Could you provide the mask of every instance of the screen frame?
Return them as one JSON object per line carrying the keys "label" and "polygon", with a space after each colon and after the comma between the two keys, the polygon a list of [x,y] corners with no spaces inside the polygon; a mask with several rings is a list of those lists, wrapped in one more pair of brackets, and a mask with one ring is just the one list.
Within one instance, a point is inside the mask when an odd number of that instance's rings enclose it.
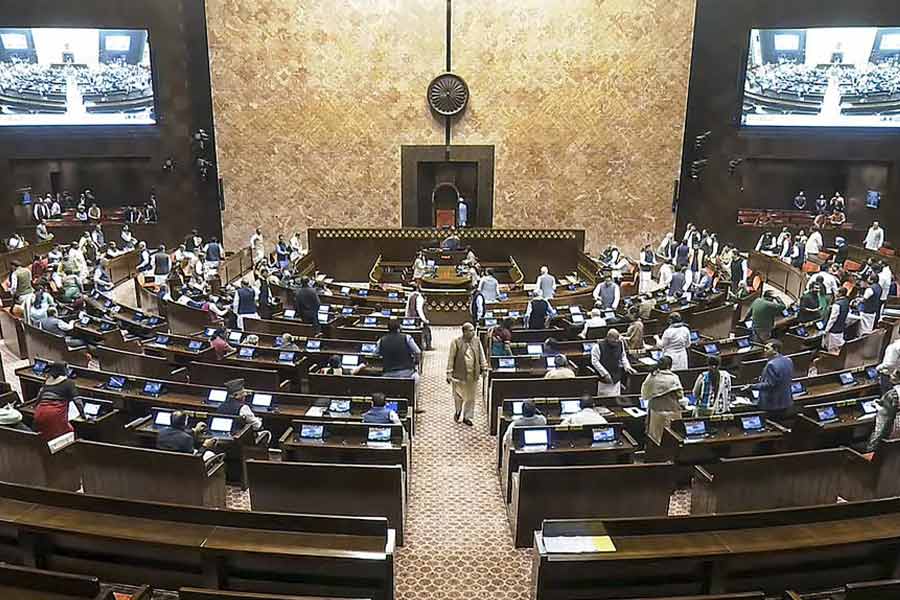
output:
{"label": "screen frame", "polygon": [[737,75],[737,103],[732,119],[738,138],[750,139],[804,137],[811,139],[821,138],[832,139],[836,137],[864,138],[892,138],[900,135],[900,121],[896,127],[824,126],[770,125],[747,126],[743,124],[743,104],[746,91],[745,86],[747,72],[750,60],[750,44],[753,31],[788,29],[801,29],[807,31],[813,29],[835,29],[839,28],[884,29],[900,28],[900,26],[859,24],[848,24],[842,27],[834,25],[816,25],[799,26],[787,24],[780,26],[761,26],[754,24],[746,30],[741,46],[742,52]]}
{"label": "screen frame", "polygon": [[113,26],[100,24],[93,26],[60,25],[45,22],[26,25],[8,24],[1,27],[6,29],[92,29],[103,32],[129,31],[146,31],[149,48],[155,124],[122,124],[118,125],[104,124],[56,125],[0,125],[0,138],[26,135],[41,138],[89,137],[126,138],[160,138],[164,119],[160,106],[160,86],[158,73],[159,68],[153,41],[153,27],[151,23],[140,26]]}

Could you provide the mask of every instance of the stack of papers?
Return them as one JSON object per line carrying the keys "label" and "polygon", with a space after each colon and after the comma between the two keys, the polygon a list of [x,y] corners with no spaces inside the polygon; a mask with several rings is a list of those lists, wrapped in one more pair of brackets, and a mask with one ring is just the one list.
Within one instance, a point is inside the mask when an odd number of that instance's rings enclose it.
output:
{"label": "stack of papers", "polygon": [[315,406],[311,406],[305,414],[305,416],[316,417],[320,417],[324,415],[324,407]]}
{"label": "stack of papers", "polygon": [[645,416],[648,412],[644,410],[636,407],[625,407],[623,410],[628,414],[635,418],[639,418]]}

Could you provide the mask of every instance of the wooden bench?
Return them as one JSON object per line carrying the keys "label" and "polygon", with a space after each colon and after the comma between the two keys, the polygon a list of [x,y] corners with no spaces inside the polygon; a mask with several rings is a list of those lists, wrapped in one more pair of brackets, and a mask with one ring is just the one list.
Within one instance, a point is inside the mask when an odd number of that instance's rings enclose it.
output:
{"label": "wooden bench", "polygon": [[403,545],[405,513],[406,509],[403,468],[397,465],[352,465],[261,461],[249,460],[246,464],[253,509],[274,512],[296,512],[315,515],[335,514],[360,517],[386,517],[390,527],[397,531],[397,545]]}
{"label": "wooden bench", "polygon": [[568,379],[552,380],[527,378],[511,379],[491,379],[488,388],[487,402],[486,406],[489,416],[489,431],[491,435],[497,435],[499,420],[499,413],[502,409],[503,402],[508,399],[579,397],[583,394],[588,394],[592,396],[596,394],[599,378],[595,376]]}
{"label": "wooden bench", "polygon": [[85,355],[86,345],[71,349],[66,342],[65,338],[55,335],[36,327],[23,322],[22,324],[25,334],[27,358],[32,360],[38,357],[54,361],[62,361],[72,364],[87,366],[87,359]]}
{"label": "wooden bench", "polygon": [[[113,592],[108,586],[102,586],[99,580],[95,577],[71,574],[0,563],[0,597],[15,600],[115,600]],[[149,587],[143,586],[130,595],[130,600],[150,600],[152,595]]]}
{"label": "wooden bench", "polygon": [[839,497],[848,500],[860,500],[871,498],[873,491],[870,485],[872,465],[857,453],[845,448],[829,449],[730,459],[724,458],[715,463],[694,467],[692,491],[692,514],[742,512],[797,506],[806,506],[836,503]]}
{"label": "wooden bench", "polygon": [[318,373],[309,373],[309,393],[319,395],[366,396],[376,392],[380,392],[391,398],[405,398],[414,409],[416,403],[416,382],[411,378],[380,377],[356,375],[326,375]]}
{"label": "wooden bench", "polygon": [[178,600],[347,600],[349,599],[327,598],[320,596],[292,596],[269,594],[259,594],[248,592],[235,592],[194,588],[180,588],[178,591]]}
{"label": "wooden bench", "polygon": [[681,469],[670,463],[649,463],[643,464],[551,467],[521,467],[512,480],[512,501],[508,509],[516,548],[530,547],[534,540],[534,533],[545,519],[569,519],[660,516],[667,515],[671,496],[681,475]]}
{"label": "wooden bench", "polygon": [[0,557],[8,562],[99,577],[104,582],[138,585],[146,583],[160,589],[177,589],[183,586],[247,592],[388,600],[394,599],[393,534],[384,518],[357,518],[239,511],[137,501],[0,483]]}
{"label": "wooden bench", "polygon": [[77,459],[71,442],[53,454],[49,447],[37,433],[18,430],[6,427],[0,427],[0,481],[10,482],[69,490],[77,490],[80,485],[81,474],[77,466]]}
{"label": "wooden bench", "polygon": [[[746,361],[741,363],[735,382],[736,385],[754,383],[758,381],[769,359],[758,359],[760,360]],[[794,378],[802,378],[808,376],[809,371],[815,352],[810,350],[788,355],[787,356],[792,359],[794,367]]]}
{"label": "wooden bench", "polygon": [[213,459],[208,465],[200,454],[191,454],[81,440],[74,445],[85,493],[138,500],[223,508],[226,500],[224,462],[220,459]]}
{"label": "wooden bench", "polygon": [[185,368],[173,368],[166,359],[144,354],[103,346],[97,346],[95,354],[102,368],[106,371],[137,376],[150,379],[175,381],[186,380],[187,372]]}

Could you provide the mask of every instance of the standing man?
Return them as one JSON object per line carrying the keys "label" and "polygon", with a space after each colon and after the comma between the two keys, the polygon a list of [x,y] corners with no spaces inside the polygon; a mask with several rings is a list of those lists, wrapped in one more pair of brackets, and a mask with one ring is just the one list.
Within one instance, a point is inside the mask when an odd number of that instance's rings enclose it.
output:
{"label": "standing man", "polygon": [[383,377],[411,378],[417,381],[419,377],[415,367],[421,360],[421,351],[411,336],[400,331],[400,323],[398,319],[392,318],[387,322],[388,333],[377,341],[377,352],[383,362]]}
{"label": "standing man", "polygon": [[309,285],[310,282],[308,277],[302,277],[300,281],[300,285],[295,294],[295,308],[296,314],[300,316],[301,320],[305,323],[314,325],[318,331],[318,313],[320,305],[320,301],[317,293],[315,289]]}
{"label": "standing man", "polygon": [[849,323],[850,305],[847,288],[840,287],[837,294],[837,298],[831,307],[830,315],[825,328],[825,335],[824,344],[826,351],[833,353],[837,353],[845,343],[844,333],[846,328]]}
{"label": "standing man", "polygon": [[[881,268],[878,274],[878,282],[882,289],[880,308],[881,311],[887,302],[893,280],[893,274],[889,265],[885,262],[876,266]],[[882,314],[879,311],[879,320]]]}
{"label": "standing man", "polygon": [[462,228],[468,226],[468,206],[464,198],[460,195],[458,202],[458,207],[457,212],[458,216],[457,221],[457,226]]}
{"label": "standing man", "polygon": [[550,274],[547,266],[542,266],[540,272],[541,272],[536,281],[536,288],[541,291],[542,297],[550,301],[554,296],[555,292],[556,280],[554,276]]}
{"label": "standing man", "polygon": [[549,323],[550,319],[556,312],[548,300],[544,298],[539,288],[533,291],[533,298],[529,303],[526,310],[525,319],[526,327],[530,329],[546,329]]}
{"label": "standing man", "polygon": [[646,244],[641,252],[639,267],[640,271],[639,276],[639,286],[638,293],[643,294],[651,291],[652,283],[652,270],[656,263],[656,257],[650,244]]}
{"label": "standing man", "polygon": [[895,372],[900,370],[900,337],[888,345],[886,349],[881,363],[876,368],[881,376],[881,394],[885,393],[891,388],[890,375]]}
{"label": "standing man", "polygon": [[605,310],[617,310],[621,299],[621,293],[620,286],[609,278],[607,274],[601,272],[599,275],[599,282],[593,292],[593,297],[595,301],[595,305]]}
{"label": "standing man", "polygon": [[153,272],[158,281],[165,282],[172,268],[172,258],[167,254],[165,246],[161,244],[157,250],[153,257]]}
{"label": "standing man", "polygon": [[660,338],[659,347],[663,352],[664,355],[670,357],[672,370],[684,370],[688,368],[688,350],[691,344],[691,336],[689,327],[684,323],[680,313],[674,312],[670,316],[668,321],[669,325],[664,331]]}
{"label": "standing man", "polygon": [[860,324],[860,335],[865,335],[873,332],[878,320],[880,312],[881,296],[882,290],[876,274],[870,274],[859,304]]}
{"label": "standing man", "polygon": [[866,249],[877,252],[884,244],[884,231],[880,226],[879,221],[874,221],[868,230],[864,241],[864,245]]}
{"label": "standing man", "polygon": [[776,339],[770,341],[766,347],[766,356],[768,360],[758,383],[752,384],[750,389],[759,391],[758,407],[776,418],[790,415],[793,405],[793,399],[791,388],[794,367],[791,359],[781,353],[782,347],[781,341]]}
{"label": "standing man", "polygon": [[421,291],[421,284],[416,281],[416,289],[408,296],[405,311],[405,317],[410,318],[417,318],[421,321],[423,330],[423,341],[425,346],[425,350],[429,351],[433,349],[432,344],[432,334],[429,321],[425,313],[425,298]]}
{"label": "standing man", "polygon": [[499,298],[499,283],[490,268],[486,268],[484,276],[480,280],[478,284],[478,290],[483,294],[485,302],[492,303],[497,302]]}
{"label": "standing man", "polygon": [[257,308],[258,293],[252,286],[249,278],[244,278],[239,289],[235,292],[232,308],[237,317],[237,325],[239,329],[244,330],[244,320],[247,318],[259,319]]}
{"label": "standing man", "polygon": [[488,364],[481,344],[476,338],[474,325],[467,323],[462,326],[462,335],[453,340],[449,351],[446,374],[447,382],[451,385],[455,408],[454,419],[457,423],[462,418],[464,425],[473,426],[474,406],[480,378],[487,372]]}
{"label": "standing man", "polygon": [[805,191],[801,190],[798,194],[794,199],[794,207],[798,210],[805,210],[807,201],[805,194]]}
{"label": "standing man", "polygon": [[753,301],[750,307],[750,317],[752,321],[752,331],[754,340],[761,343],[764,343],[771,339],[777,317],[782,313],[785,307],[784,303],[770,290],[766,290],[762,296]]}
{"label": "standing man", "polygon": [[812,258],[819,254],[824,245],[824,241],[819,226],[814,224],[809,237],[806,242],[805,249],[805,254],[807,258]]}
{"label": "standing man", "polygon": [[264,261],[266,257],[263,237],[260,229],[258,226],[250,239],[250,244],[254,265]]}
{"label": "standing man", "polygon": [[32,273],[30,269],[22,265],[18,260],[10,262],[14,269],[10,277],[10,283],[9,290],[14,299],[14,303],[18,305],[23,305],[27,301],[33,298],[35,293],[32,284]]}
{"label": "standing man", "polygon": [[598,374],[600,378],[597,395],[601,397],[617,397],[621,395],[621,383],[626,373],[634,375],[635,371],[631,366],[619,332],[614,328],[609,330],[605,339],[593,345],[591,352],[591,365]]}

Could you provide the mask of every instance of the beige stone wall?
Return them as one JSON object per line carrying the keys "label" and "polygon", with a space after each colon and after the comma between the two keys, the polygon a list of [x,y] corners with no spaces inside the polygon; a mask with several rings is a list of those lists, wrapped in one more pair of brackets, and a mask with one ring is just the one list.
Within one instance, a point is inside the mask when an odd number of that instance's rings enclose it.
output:
{"label": "beige stone wall", "polygon": [[[611,241],[633,250],[649,233],[655,240],[671,227],[671,189],[678,170],[690,56],[694,0],[453,0],[453,70],[467,80],[472,96],[468,111],[453,128],[453,144],[492,144],[496,146],[494,225],[498,227],[565,227],[586,229],[590,249]],[[207,0],[210,50],[220,169],[226,185],[225,239],[229,246],[245,244],[255,224],[263,227],[267,236],[315,226],[400,226],[400,145],[443,143],[443,125],[430,114],[424,94],[428,82],[444,68],[444,2],[440,0]]]}

